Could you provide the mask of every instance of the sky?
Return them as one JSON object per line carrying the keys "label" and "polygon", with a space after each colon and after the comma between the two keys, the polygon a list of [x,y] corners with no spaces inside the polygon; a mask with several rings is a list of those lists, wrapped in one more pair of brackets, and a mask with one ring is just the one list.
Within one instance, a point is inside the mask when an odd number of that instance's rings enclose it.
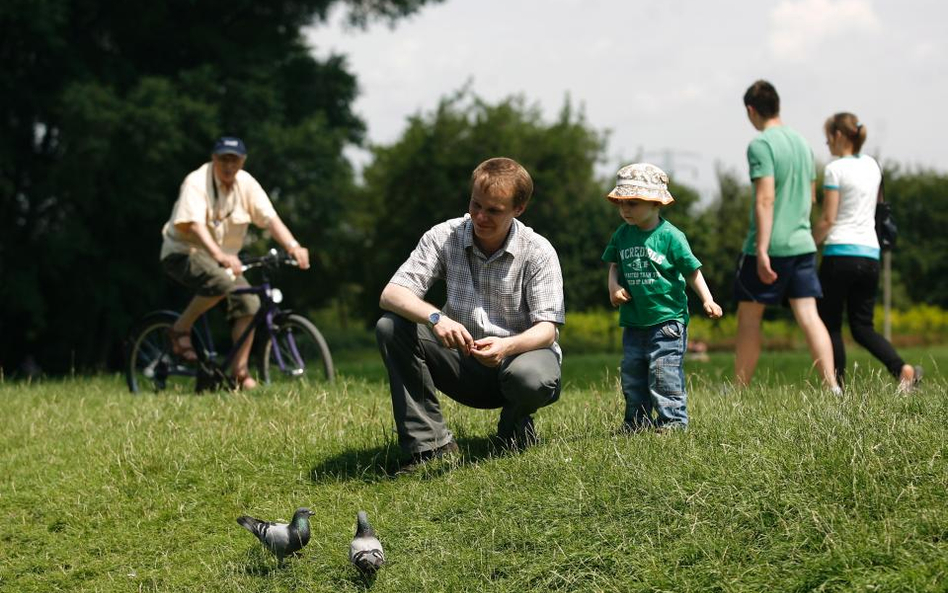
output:
{"label": "sky", "polygon": [[[377,144],[391,144],[403,134],[408,116],[434,111],[439,100],[468,84],[476,95],[492,103],[519,94],[552,121],[567,99],[583,110],[589,126],[609,133],[607,153],[599,174],[612,175],[621,165],[644,159],[666,168],[674,180],[697,188],[705,199],[713,197],[719,167],[746,177],[746,146],[756,133],[747,120],[741,97],[750,83],[763,77],[773,83],[780,95],[782,121],[805,135],[819,164],[830,160],[822,130],[824,120],[837,111],[853,111],[867,127],[868,139],[863,151],[904,166],[948,171],[948,148],[938,134],[948,132],[948,37],[944,33],[948,4],[937,0],[660,0],[445,0],[391,26],[376,23],[363,30],[345,26],[341,10],[308,31],[308,40],[318,58],[341,53],[359,82],[360,94],[353,108],[367,123],[368,141]],[[348,153],[358,166],[368,161],[368,153],[354,149]]]}

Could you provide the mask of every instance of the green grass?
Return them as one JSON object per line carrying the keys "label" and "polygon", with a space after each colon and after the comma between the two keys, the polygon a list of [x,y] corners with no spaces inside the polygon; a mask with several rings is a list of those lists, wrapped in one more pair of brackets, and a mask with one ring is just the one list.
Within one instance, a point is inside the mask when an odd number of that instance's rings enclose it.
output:
{"label": "green grass", "polygon": [[[924,388],[911,395],[896,395],[893,383],[861,354],[853,353],[860,366],[845,397],[829,396],[816,387],[805,353],[774,354],[763,357],[761,382],[742,393],[724,388],[732,359],[722,354],[688,366],[692,428],[682,434],[615,436],[622,411],[615,373],[619,355],[567,358],[563,399],[536,416],[543,443],[521,455],[491,457],[487,444],[497,413],[463,408],[443,399],[444,412],[463,450],[460,462],[436,464],[415,476],[391,478],[397,458],[388,396],[379,364],[372,359],[340,359],[341,381],[332,389],[259,390],[251,394],[131,396],[118,376],[0,386],[0,470],[0,591],[412,591],[943,591],[948,589],[948,398],[939,367],[948,360],[948,349],[905,352],[927,366]],[[287,520],[298,505],[314,508],[313,539],[302,555],[280,568],[234,520],[241,514]],[[385,546],[389,562],[373,584],[361,581],[345,557],[358,509],[367,510]]]}

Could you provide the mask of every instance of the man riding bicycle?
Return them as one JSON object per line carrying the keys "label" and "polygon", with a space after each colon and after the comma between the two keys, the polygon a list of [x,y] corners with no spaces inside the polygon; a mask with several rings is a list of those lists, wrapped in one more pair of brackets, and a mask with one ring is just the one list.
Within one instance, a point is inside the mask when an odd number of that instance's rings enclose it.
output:
{"label": "man riding bicycle", "polygon": [[[232,294],[233,289],[250,286],[242,274],[241,263],[238,257],[250,223],[267,230],[305,270],[310,266],[308,250],[302,247],[276,213],[266,193],[258,182],[243,169],[247,153],[243,140],[235,137],[222,137],[215,143],[210,161],[189,174],[183,181],[169,220],[162,229],[163,241],[160,258],[162,266],[167,274],[196,293],[168,333],[174,354],[190,362],[198,360],[191,339],[191,328],[196,320],[221,300],[227,298],[228,319],[232,322],[232,336],[235,343],[247,328],[260,305],[258,296],[250,294]],[[231,369],[237,388],[252,389],[257,383],[249,374],[248,363],[253,334],[241,344]]]}

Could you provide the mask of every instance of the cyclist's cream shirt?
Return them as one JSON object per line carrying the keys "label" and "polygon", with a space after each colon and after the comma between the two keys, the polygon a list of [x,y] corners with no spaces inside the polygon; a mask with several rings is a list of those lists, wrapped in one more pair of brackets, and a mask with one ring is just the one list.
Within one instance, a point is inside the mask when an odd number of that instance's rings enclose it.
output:
{"label": "cyclist's cream shirt", "polygon": [[160,259],[176,253],[189,254],[204,248],[195,234],[178,230],[174,225],[182,223],[202,223],[206,225],[211,235],[225,253],[236,255],[241,250],[250,222],[261,228],[267,228],[276,213],[266,193],[257,181],[244,170],[238,172],[233,186],[228,193],[214,180],[212,163],[206,163],[186,177],[181,186],[179,196],[174,206],[169,220],[162,229],[163,240]]}

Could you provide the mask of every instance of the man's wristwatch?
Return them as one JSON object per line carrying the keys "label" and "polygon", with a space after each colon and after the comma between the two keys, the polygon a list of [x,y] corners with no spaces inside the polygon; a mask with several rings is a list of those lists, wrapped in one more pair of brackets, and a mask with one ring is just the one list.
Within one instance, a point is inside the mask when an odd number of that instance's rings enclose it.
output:
{"label": "man's wristwatch", "polygon": [[443,315],[441,311],[435,311],[428,316],[428,320],[427,325],[432,328],[441,320]]}

